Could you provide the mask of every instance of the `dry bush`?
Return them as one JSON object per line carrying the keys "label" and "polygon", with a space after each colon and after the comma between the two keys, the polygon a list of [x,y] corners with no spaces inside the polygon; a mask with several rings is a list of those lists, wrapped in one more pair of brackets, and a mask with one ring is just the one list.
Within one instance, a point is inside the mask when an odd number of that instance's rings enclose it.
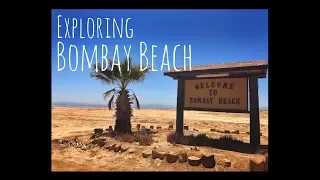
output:
{"label": "dry bush", "polygon": [[174,143],[176,141],[177,137],[175,132],[172,132],[168,134],[167,137],[167,142]]}
{"label": "dry bush", "polygon": [[173,144],[180,144],[194,146],[205,146],[222,149],[227,150],[236,151],[241,152],[252,153],[256,152],[254,150],[250,148],[249,144],[245,143],[241,140],[234,138],[230,136],[223,136],[219,138],[212,138],[208,137],[204,134],[194,135],[185,135],[182,137],[178,139],[176,134],[177,133],[173,132],[168,134],[167,138],[167,142],[169,142]]}
{"label": "dry bush", "polygon": [[153,142],[153,140],[152,135],[148,135],[139,133],[134,133],[130,134],[117,134],[115,138],[116,139],[122,142],[129,142],[127,143],[139,142],[139,145],[148,146],[150,146]]}
{"label": "dry bush", "polygon": [[140,136],[143,134],[138,133],[134,133],[132,134],[133,138],[134,143],[135,142],[139,142]]}
{"label": "dry bush", "polygon": [[153,142],[152,135],[140,135],[139,138],[139,145],[146,146],[150,146]]}
{"label": "dry bush", "polygon": [[132,135],[128,134],[120,134],[122,135],[118,135],[114,138],[122,142],[124,142],[133,143],[134,141],[134,137]]}

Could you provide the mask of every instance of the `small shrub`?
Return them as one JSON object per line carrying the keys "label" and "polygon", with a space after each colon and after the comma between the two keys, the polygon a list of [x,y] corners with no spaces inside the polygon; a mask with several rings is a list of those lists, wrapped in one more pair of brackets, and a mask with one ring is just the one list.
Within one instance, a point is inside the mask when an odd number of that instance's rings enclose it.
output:
{"label": "small shrub", "polygon": [[226,150],[230,150],[242,152],[252,152],[252,151],[248,146],[248,145],[241,140],[234,138],[230,136],[223,136],[219,138],[212,138],[208,137],[204,134],[194,135],[185,135],[182,137],[178,139],[176,134],[177,133],[173,132],[167,135],[167,142],[174,144],[178,143],[179,144],[194,146],[207,146]]}
{"label": "small shrub", "polygon": [[139,133],[134,133],[133,136],[133,141],[135,142],[139,142],[139,141],[141,134]]}
{"label": "small shrub", "polygon": [[176,140],[177,139],[176,134],[175,132],[172,132],[168,134],[167,138],[167,142],[174,143]]}
{"label": "small shrub", "polygon": [[243,141],[235,138],[231,136],[223,136],[218,139],[222,142],[230,143],[228,142],[237,143],[243,143]]}
{"label": "small shrub", "polygon": [[211,140],[204,134],[200,134],[196,136],[195,137],[195,145],[199,146],[203,145],[207,145],[209,140]]}
{"label": "small shrub", "polygon": [[126,142],[131,143],[134,141],[134,137],[130,134],[121,134],[123,135],[118,135],[114,138],[122,142]]}
{"label": "small shrub", "polygon": [[133,143],[134,142],[139,142],[139,145],[148,146],[150,146],[153,142],[153,140],[152,135],[148,135],[139,133],[135,133],[131,134],[117,134],[115,137],[116,140],[123,142]]}
{"label": "small shrub", "polygon": [[150,146],[153,142],[152,136],[150,135],[140,135],[139,138],[139,145],[146,146]]}

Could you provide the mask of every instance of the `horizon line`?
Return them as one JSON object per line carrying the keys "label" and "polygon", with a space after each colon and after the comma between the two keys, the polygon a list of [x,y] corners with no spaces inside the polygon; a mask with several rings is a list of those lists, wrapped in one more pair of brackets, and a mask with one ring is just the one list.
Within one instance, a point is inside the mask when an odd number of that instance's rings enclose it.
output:
{"label": "horizon line", "polygon": [[[62,105],[72,107],[80,107],[78,106],[87,107],[107,107],[107,104],[92,103],[78,102],[51,102],[51,106],[53,106],[60,107],[57,105]],[[142,109],[146,108],[149,109],[155,108],[156,109],[176,109],[176,107],[175,105],[171,105],[153,104],[141,104],[140,107]],[[262,110],[268,110],[268,106],[260,106],[259,109]],[[132,108],[137,108],[134,106],[132,106]]]}

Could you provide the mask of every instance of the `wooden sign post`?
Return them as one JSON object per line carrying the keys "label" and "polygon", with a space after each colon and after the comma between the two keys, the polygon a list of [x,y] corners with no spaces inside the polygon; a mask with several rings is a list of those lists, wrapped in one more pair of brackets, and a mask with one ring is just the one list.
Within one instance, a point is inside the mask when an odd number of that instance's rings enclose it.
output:
{"label": "wooden sign post", "polygon": [[268,67],[268,61],[257,61],[253,62],[247,62],[200,66],[196,66],[192,67],[192,71],[188,70],[184,71],[182,67],[177,69],[181,71],[168,71],[163,74],[178,80],[177,99],[176,130],[177,136],[183,136],[183,128],[184,110],[192,110],[203,111],[220,112],[243,113],[250,113],[250,144],[253,148],[258,149],[260,145],[260,126],[259,111],[258,88],[258,78],[265,78]]}

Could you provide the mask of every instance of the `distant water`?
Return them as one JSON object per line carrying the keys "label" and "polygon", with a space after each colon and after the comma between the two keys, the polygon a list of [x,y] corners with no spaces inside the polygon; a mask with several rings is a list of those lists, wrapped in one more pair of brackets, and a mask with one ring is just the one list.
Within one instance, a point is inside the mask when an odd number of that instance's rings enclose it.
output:
{"label": "distant water", "polygon": [[[107,103],[106,105],[98,104],[94,104],[80,103],[62,102],[53,102],[52,105],[52,107],[73,107],[90,108],[107,108]],[[175,107],[173,106],[169,106],[153,104],[148,104],[144,105],[141,105],[141,109],[175,109]],[[260,110],[268,110],[268,108],[266,107],[260,107]],[[136,108],[136,106],[134,105],[131,107]]]}
{"label": "distant water", "polygon": [[52,103],[52,107],[76,107],[91,108],[104,108],[108,106],[106,105],[90,104],[74,103],[62,103],[58,102],[60,103]]}
{"label": "distant water", "polygon": [[260,107],[260,110],[268,110],[268,107]]}
{"label": "distant water", "polygon": [[[107,103],[106,105],[98,104],[93,104],[81,103],[63,102],[52,102],[52,107],[73,107],[90,108],[107,108]],[[140,105],[141,109],[175,109],[175,107],[169,106],[160,105],[154,104],[148,104],[144,105]],[[134,108],[136,108],[136,106],[134,105],[131,106]],[[114,106],[113,107],[114,109]]]}

